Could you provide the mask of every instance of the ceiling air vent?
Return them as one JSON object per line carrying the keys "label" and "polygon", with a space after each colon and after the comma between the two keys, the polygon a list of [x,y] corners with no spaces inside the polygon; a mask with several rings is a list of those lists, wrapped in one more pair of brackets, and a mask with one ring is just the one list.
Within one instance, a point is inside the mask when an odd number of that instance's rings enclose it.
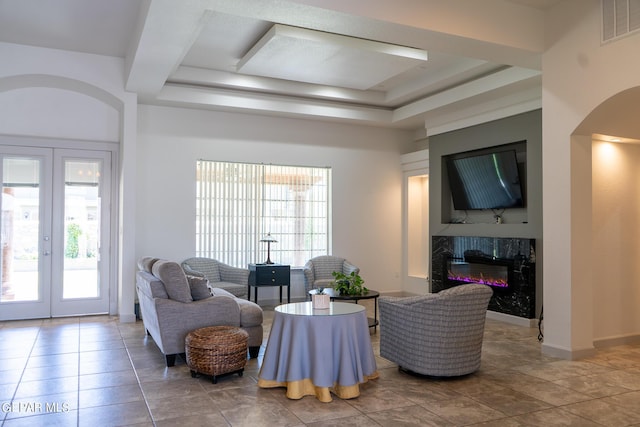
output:
{"label": "ceiling air vent", "polygon": [[621,37],[630,33],[640,31],[640,0],[602,0],[602,41],[605,42]]}

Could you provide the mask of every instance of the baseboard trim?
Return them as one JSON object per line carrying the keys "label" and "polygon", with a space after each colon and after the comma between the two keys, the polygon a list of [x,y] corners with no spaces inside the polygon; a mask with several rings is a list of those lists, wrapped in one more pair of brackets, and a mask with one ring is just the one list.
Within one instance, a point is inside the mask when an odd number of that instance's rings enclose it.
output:
{"label": "baseboard trim", "polygon": [[577,360],[593,356],[597,353],[595,347],[592,347],[580,349],[575,349],[573,350],[559,347],[548,344],[543,343],[541,347],[542,354],[549,356],[558,358],[566,360]]}
{"label": "baseboard trim", "polygon": [[537,327],[538,320],[534,318],[535,319],[528,319],[516,316],[503,313],[496,312],[489,310],[487,312],[487,318],[489,319],[501,321],[507,323],[525,327],[533,328]]}
{"label": "baseboard trim", "polygon": [[640,334],[625,334],[627,335],[622,335],[605,338],[597,339],[594,340],[594,346],[597,348],[605,348],[618,346],[623,345],[635,345],[640,343]]}
{"label": "baseboard trim", "polygon": [[134,314],[121,314],[119,317],[120,322],[123,323],[131,323],[136,322],[136,315]]}

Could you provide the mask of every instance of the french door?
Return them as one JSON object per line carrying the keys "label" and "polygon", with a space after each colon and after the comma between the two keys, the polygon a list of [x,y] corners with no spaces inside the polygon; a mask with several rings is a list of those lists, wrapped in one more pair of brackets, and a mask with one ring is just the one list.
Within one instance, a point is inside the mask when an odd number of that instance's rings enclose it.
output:
{"label": "french door", "polygon": [[111,153],[103,151],[7,146],[0,145],[0,175],[2,179],[1,218],[1,248],[0,259],[2,282],[0,297],[0,320],[56,317],[105,313],[109,312],[110,248]]}

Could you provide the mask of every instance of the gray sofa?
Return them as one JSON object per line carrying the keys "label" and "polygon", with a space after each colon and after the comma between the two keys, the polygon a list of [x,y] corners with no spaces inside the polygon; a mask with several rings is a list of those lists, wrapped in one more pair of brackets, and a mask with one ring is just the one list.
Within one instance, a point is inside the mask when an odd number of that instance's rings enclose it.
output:
{"label": "gray sofa", "polygon": [[210,287],[215,288],[224,289],[239,298],[248,299],[248,283],[249,273],[248,269],[237,268],[221,262],[214,259],[202,257],[194,257],[184,260],[181,265],[187,275],[205,278],[209,280]]}
{"label": "gray sofa", "polygon": [[263,313],[261,308],[252,302],[238,298],[226,291],[218,288],[210,288],[206,279],[195,277],[188,277],[178,263],[149,257],[145,257],[139,260],[136,281],[136,286],[142,319],[147,332],[153,339],[165,357],[167,366],[174,366],[176,356],[185,354],[185,337],[189,332],[202,327],[224,325],[242,327],[249,335],[248,344],[250,357],[257,357],[263,338]]}
{"label": "gray sofa", "polygon": [[474,372],[480,367],[483,337],[487,307],[493,292],[489,286],[478,284],[468,284],[458,286],[436,293],[412,297],[396,297],[384,296],[379,298],[380,324],[380,356],[398,364],[400,368],[423,375],[442,377],[460,376]]}

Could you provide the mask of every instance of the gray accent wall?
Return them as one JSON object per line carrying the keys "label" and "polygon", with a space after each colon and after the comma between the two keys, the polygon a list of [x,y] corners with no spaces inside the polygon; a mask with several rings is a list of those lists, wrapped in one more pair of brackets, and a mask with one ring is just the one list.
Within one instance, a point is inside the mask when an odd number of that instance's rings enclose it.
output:
{"label": "gray accent wall", "polygon": [[[470,127],[429,137],[430,166],[429,197],[430,212],[429,217],[430,240],[435,236],[467,236],[517,238],[535,238],[538,250],[536,268],[536,299],[539,303],[535,313],[540,313],[542,297],[542,274],[543,256],[541,252],[542,242],[542,117],[541,109]],[[497,224],[494,217],[495,212],[490,210],[474,211],[455,211],[453,207],[444,161],[445,156],[473,150],[479,150],[526,140],[526,155],[519,147],[518,156],[524,163],[526,174],[524,191],[526,207],[517,209],[507,209],[502,213],[503,223]]]}

